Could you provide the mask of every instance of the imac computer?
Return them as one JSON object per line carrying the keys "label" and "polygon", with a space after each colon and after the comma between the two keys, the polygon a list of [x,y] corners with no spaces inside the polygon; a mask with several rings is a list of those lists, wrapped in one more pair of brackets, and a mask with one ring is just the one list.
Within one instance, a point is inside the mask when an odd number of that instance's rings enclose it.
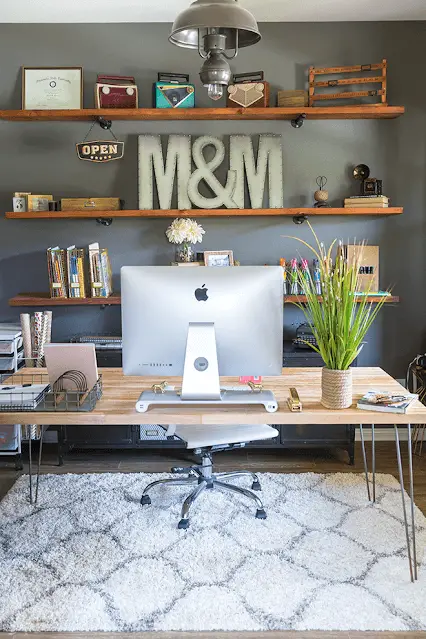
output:
{"label": "imac computer", "polygon": [[208,267],[143,266],[121,268],[123,370],[125,375],[152,376],[162,379],[172,376],[183,376],[181,389],[169,386],[157,387],[143,392],[136,406],[138,411],[145,412],[151,404],[171,405],[204,404],[263,404],[267,412],[276,412],[278,405],[272,392],[263,389],[243,390],[220,388],[219,376],[279,376],[282,368],[283,332],[283,279],[281,267]]}

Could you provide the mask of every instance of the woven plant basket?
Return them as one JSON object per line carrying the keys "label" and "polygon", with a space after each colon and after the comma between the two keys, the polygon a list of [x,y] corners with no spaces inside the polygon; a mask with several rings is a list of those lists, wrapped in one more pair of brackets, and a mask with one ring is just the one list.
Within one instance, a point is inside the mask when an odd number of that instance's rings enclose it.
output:
{"label": "woven plant basket", "polygon": [[321,382],[322,388],[322,392],[321,403],[325,408],[335,410],[344,409],[350,407],[352,403],[352,370],[332,370],[325,367],[322,370],[322,378]]}

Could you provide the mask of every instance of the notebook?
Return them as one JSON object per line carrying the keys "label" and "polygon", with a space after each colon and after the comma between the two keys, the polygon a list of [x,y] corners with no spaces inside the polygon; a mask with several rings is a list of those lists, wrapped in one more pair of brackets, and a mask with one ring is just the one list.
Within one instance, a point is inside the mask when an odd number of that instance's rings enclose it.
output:
{"label": "notebook", "polygon": [[25,384],[23,385],[0,385],[0,410],[32,410],[36,408],[50,388],[50,384]]}
{"label": "notebook", "polygon": [[[98,372],[95,348],[94,344],[64,343],[51,343],[45,345],[44,353],[50,384],[53,386],[60,376],[69,371],[78,371],[85,376],[87,384],[86,390],[90,390],[94,387],[98,380]],[[64,390],[76,390],[75,386],[71,380],[64,380]]]}

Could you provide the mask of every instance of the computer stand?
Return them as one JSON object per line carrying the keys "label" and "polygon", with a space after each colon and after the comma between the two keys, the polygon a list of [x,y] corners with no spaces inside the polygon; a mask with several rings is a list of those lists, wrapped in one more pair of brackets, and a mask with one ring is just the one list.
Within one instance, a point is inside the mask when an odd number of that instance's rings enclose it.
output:
{"label": "computer stand", "polygon": [[176,389],[165,384],[154,385],[151,390],[142,392],[136,404],[136,411],[145,413],[151,405],[172,406],[202,406],[206,405],[215,406],[237,405],[241,406],[254,405],[263,405],[266,411],[271,413],[277,411],[278,404],[272,391],[260,389],[240,390],[221,388],[220,384],[214,323],[189,323],[182,385],[182,389]]}

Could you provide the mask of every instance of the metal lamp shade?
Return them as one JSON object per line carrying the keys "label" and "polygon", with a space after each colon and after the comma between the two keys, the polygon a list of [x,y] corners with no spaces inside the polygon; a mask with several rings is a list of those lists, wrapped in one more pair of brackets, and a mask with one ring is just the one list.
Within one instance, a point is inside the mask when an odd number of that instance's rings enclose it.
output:
{"label": "metal lamp shade", "polygon": [[[216,28],[218,33],[226,35],[226,49],[234,49],[236,45],[236,34],[238,30],[238,46],[243,47],[252,45],[258,42],[261,37],[256,20],[250,12],[240,6],[236,0],[196,0],[188,8],[178,15],[173,25],[169,40],[175,45],[187,48],[198,49],[199,38],[207,34],[209,29]],[[203,44],[201,40],[200,47]]]}

